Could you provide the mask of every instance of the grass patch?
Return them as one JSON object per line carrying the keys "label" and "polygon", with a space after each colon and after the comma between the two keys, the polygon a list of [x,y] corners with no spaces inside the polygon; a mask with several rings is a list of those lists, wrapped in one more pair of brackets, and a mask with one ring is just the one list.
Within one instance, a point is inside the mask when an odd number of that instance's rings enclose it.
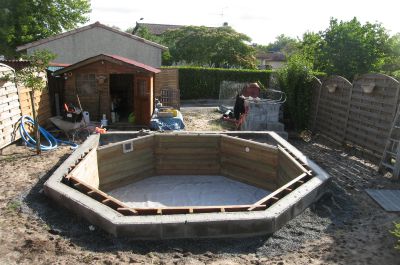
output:
{"label": "grass patch", "polygon": [[394,225],[395,226],[393,231],[389,231],[398,239],[397,242],[397,243],[395,247],[396,249],[400,250],[400,222],[398,223],[395,222]]}
{"label": "grass patch", "polygon": [[231,122],[225,121],[222,119],[216,119],[218,120],[213,120],[209,121],[210,129],[213,131],[231,131],[235,130],[235,124]]}
{"label": "grass patch", "polygon": [[21,201],[14,200],[10,202],[7,205],[7,210],[10,212],[16,212],[20,211],[22,205]]}

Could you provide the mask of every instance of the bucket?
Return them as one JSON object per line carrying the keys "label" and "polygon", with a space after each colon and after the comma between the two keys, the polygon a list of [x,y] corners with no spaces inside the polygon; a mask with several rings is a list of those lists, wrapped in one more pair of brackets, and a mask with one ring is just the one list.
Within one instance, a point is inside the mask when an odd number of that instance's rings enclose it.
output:
{"label": "bucket", "polygon": [[106,114],[103,114],[103,118],[101,120],[101,126],[103,127],[108,126],[108,121],[106,117]]}
{"label": "bucket", "polygon": [[88,124],[90,123],[90,116],[88,111],[83,111],[83,118],[85,123]]}

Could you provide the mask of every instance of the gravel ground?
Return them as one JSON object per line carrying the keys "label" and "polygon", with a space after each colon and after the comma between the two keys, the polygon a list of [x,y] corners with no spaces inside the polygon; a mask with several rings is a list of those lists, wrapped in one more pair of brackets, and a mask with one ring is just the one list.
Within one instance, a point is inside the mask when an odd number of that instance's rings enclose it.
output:
{"label": "gravel ground", "polygon": [[[157,241],[136,241],[130,238],[117,239],[53,203],[42,193],[42,185],[56,168],[71,152],[67,146],[38,156],[23,146],[11,145],[3,150],[0,160],[0,254],[0,264],[188,264],[399,264],[400,252],[393,249],[396,241],[389,232],[393,227],[393,221],[400,221],[400,213],[387,213],[374,203],[364,191],[365,188],[400,188],[400,183],[392,181],[389,174],[385,176],[377,172],[375,164],[353,149],[335,145],[320,137],[315,137],[308,143],[298,140],[290,141],[334,177],[323,197],[273,235],[238,239],[179,240]],[[219,120],[220,115],[212,109],[189,109],[182,110],[187,128],[193,130],[227,130],[231,128],[231,124]]]}

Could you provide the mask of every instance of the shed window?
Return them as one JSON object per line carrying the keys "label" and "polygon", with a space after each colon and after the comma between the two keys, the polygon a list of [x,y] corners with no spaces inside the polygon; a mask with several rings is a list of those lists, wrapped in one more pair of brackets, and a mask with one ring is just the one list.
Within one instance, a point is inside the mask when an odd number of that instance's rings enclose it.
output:
{"label": "shed window", "polygon": [[89,95],[97,93],[96,86],[96,75],[94,74],[77,74],[76,81],[76,86],[79,94],[82,95]]}

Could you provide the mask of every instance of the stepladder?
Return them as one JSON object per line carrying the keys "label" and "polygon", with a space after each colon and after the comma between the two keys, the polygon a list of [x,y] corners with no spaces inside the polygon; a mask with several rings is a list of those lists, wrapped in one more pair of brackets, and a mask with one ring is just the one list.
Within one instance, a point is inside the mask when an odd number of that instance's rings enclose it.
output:
{"label": "stepladder", "polygon": [[387,170],[391,171],[394,179],[399,179],[400,171],[400,108],[398,108],[395,115],[389,134],[382,157],[381,161],[378,168],[382,171]]}

